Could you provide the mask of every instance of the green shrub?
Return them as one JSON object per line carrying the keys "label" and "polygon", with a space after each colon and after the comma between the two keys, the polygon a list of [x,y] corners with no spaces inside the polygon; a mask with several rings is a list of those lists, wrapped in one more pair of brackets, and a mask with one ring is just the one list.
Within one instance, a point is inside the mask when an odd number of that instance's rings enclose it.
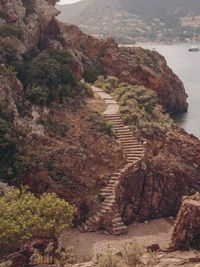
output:
{"label": "green shrub", "polygon": [[28,79],[30,84],[43,85],[47,86],[49,88],[56,90],[56,88],[61,82],[61,69],[59,63],[55,60],[51,58],[50,58],[48,54],[40,54],[39,56],[33,59],[29,65]]}
{"label": "green shrub", "polygon": [[15,38],[0,38],[0,52],[1,58],[4,63],[9,65],[13,64],[13,62],[17,61],[17,46],[16,48],[17,43],[17,39]]}
{"label": "green shrub", "polygon": [[26,96],[29,101],[30,101],[34,104],[39,105],[45,105],[47,103],[48,97],[48,88],[44,86],[39,86],[41,85],[36,86],[32,85],[34,86],[29,85],[29,86],[26,90]]}
{"label": "green shrub", "polygon": [[23,1],[23,4],[26,9],[26,16],[30,15],[34,13],[35,13],[35,7],[34,0],[25,0],[27,1]]}
{"label": "green shrub", "polygon": [[72,226],[72,222],[75,209],[73,206],[57,197],[54,193],[52,194],[46,193],[40,196],[41,197],[36,197],[25,189],[19,190],[20,189],[15,189],[4,196],[0,198],[0,255],[3,255],[17,249],[22,245],[29,240],[34,237],[55,237],[62,231]]}
{"label": "green shrub", "polygon": [[14,36],[20,39],[22,37],[23,31],[21,27],[17,25],[9,24],[1,24],[0,27],[0,36],[5,37],[10,37]]}
{"label": "green shrub", "polygon": [[50,104],[51,102],[60,100],[62,102],[68,99],[80,96],[84,96],[90,94],[89,89],[84,85],[78,82],[75,77],[72,70],[73,58],[68,52],[57,49],[51,49],[45,51],[41,53],[36,57],[32,59],[24,60],[21,62],[18,61],[15,65],[17,72],[17,76],[22,82],[27,91],[27,98],[35,104]]}
{"label": "green shrub", "polygon": [[0,10],[0,18],[5,19],[6,17],[6,13],[2,10]]}
{"label": "green shrub", "polygon": [[113,77],[108,76],[106,79],[101,75],[95,83],[97,87],[101,88],[108,93],[112,93],[115,98],[118,102],[120,106],[120,111],[123,119],[125,123],[130,125],[133,131],[137,133],[139,131],[147,135],[152,135],[169,131],[172,127],[173,123],[168,114],[164,113],[162,108],[157,102],[157,96],[156,92],[139,85],[134,86],[127,83],[119,83],[117,79]]}
{"label": "green shrub", "polygon": [[[6,106],[5,105],[1,106],[2,104],[1,102],[0,105],[0,179],[6,182],[10,183],[11,181],[13,182],[17,182],[18,178],[22,179],[28,168],[32,159],[29,158],[24,156],[22,151],[22,147],[20,145],[19,136],[22,136],[22,132],[14,127],[13,124],[13,117],[11,120],[9,117],[9,111],[6,110]],[[3,113],[2,111],[2,107],[4,107]]]}
{"label": "green shrub", "polygon": [[118,83],[119,85],[119,80],[115,77],[111,76],[108,76],[105,81],[105,82],[108,86],[110,88],[110,92],[108,93],[111,93],[116,87],[117,89]]}
{"label": "green shrub", "polygon": [[6,179],[4,180],[9,180],[10,176],[11,178],[13,174],[13,164],[15,160],[17,151],[16,141],[16,137],[14,136],[13,131],[12,124],[5,120],[0,118],[0,177]]}
{"label": "green shrub", "polygon": [[102,89],[107,93],[112,93],[114,89],[118,86],[119,82],[119,81],[116,77],[110,76],[109,75],[106,79],[104,76],[100,75],[97,80],[96,79],[95,86],[96,86]]}
{"label": "green shrub", "polygon": [[84,69],[84,72],[83,77],[86,82],[93,84],[97,79],[99,74],[97,70],[93,69]]}
{"label": "green shrub", "polygon": [[73,63],[73,58],[71,54],[67,51],[56,49],[49,49],[48,52],[50,57],[58,62],[59,64],[64,65],[70,66],[71,63]]}

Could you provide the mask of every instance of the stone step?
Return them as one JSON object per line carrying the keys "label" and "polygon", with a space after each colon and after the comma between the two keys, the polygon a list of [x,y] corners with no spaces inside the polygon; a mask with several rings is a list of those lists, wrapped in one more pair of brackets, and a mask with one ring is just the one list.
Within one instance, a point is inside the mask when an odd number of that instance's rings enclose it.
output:
{"label": "stone step", "polygon": [[115,176],[120,175],[121,171],[115,171],[117,172],[113,172],[112,175],[113,176]]}
{"label": "stone step", "polygon": [[123,129],[125,127],[123,123],[121,122],[117,122],[109,121],[111,122],[114,129],[118,128],[121,129],[123,125]]}
{"label": "stone step", "polygon": [[103,193],[112,193],[114,189],[114,187],[110,188],[105,188],[100,190],[101,195]]}
{"label": "stone step", "polygon": [[107,201],[111,201],[116,199],[115,196],[111,195],[112,196],[108,196],[104,201],[104,202]]}
{"label": "stone step", "polygon": [[142,150],[143,151],[144,150],[142,146],[140,145],[136,145],[132,146],[125,146],[127,147],[123,146],[124,150],[128,150],[126,151],[131,150],[140,150],[138,151]]}
{"label": "stone step", "polygon": [[124,123],[122,121],[118,120],[119,121],[113,120],[109,120],[112,124],[113,125],[116,127],[118,126],[116,125],[123,125],[125,127]]}
{"label": "stone step", "polygon": [[143,153],[141,152],[131,151],[127,151],[129,152],[125,152],[126,157],[133,156],[143,156]]}
{"label": "stone step", "polygon": [[129,138],[125,137],[121,137],[120,140],[122,143],[123,144],[131,144],[129,145],[133,144],[131,145],[135,144],[138,144],[138,141],[133,137]]}
{"label": "stone step", "polygon": [[120,177],[116,178],[112,178],[114,177],[110,178],[107,182],[111,182],[114,183],[118,181],[119,181]]}
{"label": "stone step", "polygon": [[106,117],[116,117],[121,118],[119,114],[105,114]]}
{"label": "stone step", "polygon": [[122,121],[120,117],[118,116],[112,116],[108,114],[104,114],[105,119],[106,119],[113,122],[116,121]]}
{"label": "stone step", "polygon": [[113,235],[118,235],[127,233],[128,228],[124,225],[124,226],[117,227],[112,229],[111,232]]}
{"label": "stone step", "polygon": [[117,180],[113,181],[109,181],[107,185],[110,186],[116,187],[115,186],[116,184],[120,182]]}
{"label": "stone step", "polygon": [[142,158],[142,155],[127,155],[126,153],[126,159],[129,160],[138,160]]}
{"label": "stone step", "polygon": [[106,205],[111,206],[113,206],[115,202],[115,200],[111,200],[107,202],[104,201],[101,205],[101,207],[105,207]]}
{"label": "stone step", "polygon": [[133,136],[132,132],[125,130],[116,130],[118,131],[114,130],[115,134],[118,135],[127,135],[127,134],[131,136],[132,138]]}
{"label": "stone step", "polygon": [[124,140],[124,141],[128,142],[129,140],[129,143],[136,142],[137,142],[138,145],[138,141],[132,134],[131,138],[129,137],[128,139],[127,136],[124,136],[124,138],[122,137]]}
{"label": "stone step", "polygon": [[124,226],[124,224],[122,220],[119,222],[112,223],[112,227],[113,229],[116,228],[123,226]]}
{"label": "stone step", "polygon": [[123,144],[124,145],[136,145],[140,144],[136,138],[132,137],[133,138],[127,138],[121,139],[121,141]]}
{"label": "stone step", "polygon": [[101,205],[101,208],[111,208],[114,204],[114,202],[110,202],[112,203],[106,203]]}
{"label": "stone step", "polygon": [[115,131],[119,133],[131,133],[132,135],[132,133],[129,129],[123,128],[119,128],[121,129],[116,128]]}
{"label": "stone step", "polygon": [[109,118],[111,119],[107,118],[106,119],[110,121],[114,124],[116,123],[116,124],[120,123],[124,125],[123,121],[120,119],[115,119]]}
{"label": "stone step", "polygon": [[101,193],[112,193],[115,188],[116,187],[111,187],[113,188],[107,188],[109,189],[105,188],[101,189],[100,192]]}
{"label": "stone step", "polygon": [[127,159],[128,164],[129,163],[132,163],[133,165],[137,163],[139,160],[140,159]]}
{"label": "stone step", "polygon": [[123,128],[119,129],[114,129],[115,134],[122,135],[122,134],[127,135],[128,134],[132,136],[133,138],[133,133],[130,131]]}
{"label": "stone step", "polygon": [[126,154],[130,154],[128,153],[133,154],[140,154],[140,155],[144,154],[144,151],[142,150],[138,151],[140,150],[124,150],[125,155]]}
{"label": "stone step", "polygon": [[100,194],[105,197],[112,196],[113,194],[113,192],[101,192]]}
{"label": "stone step", "polygon": [[131,131],[123,130],[125,131],[121,130],[118,130],[120,131],[115,131],[115,134],[120,135],[125,135],[126,137],[127,134],[131,136],[132,138],[133,136],[133,135]]}
{"label": "stone step", "polygon": [[130,140],[133,136],[130,134],[116,134],[116,137],[121,140],[123,138],[128,138]]}
{"label": "stone step", "polygon": [[114,218],[112,221],[113,224],[116,223],[122,222],[122,218],[120,217],[116,217],[118,218]]}
{"label": "stone step", "polygon": [[113,99],[109,99],[105,101],[107,102],[105,103],[110,104],[117,104],[117,101]]}
{"label": "stone step", "polygon": [[128,161],[131,160],[135,160],[133,161],[137,160],[135,161],[141,160],[143,156],[141,155],[124,155],[126,156],[126,160]]}
{"label": "stone step", "polygon": [[104,214],[110,211],[112,207],[102,207],[101,209],[101,213]]}
{"label": "stone step", "polygon": [[123,129],[124,129],[124,125],[118,125],[116,126],[112,124],[113,131],[116,132],[117,128],[118,130]]}

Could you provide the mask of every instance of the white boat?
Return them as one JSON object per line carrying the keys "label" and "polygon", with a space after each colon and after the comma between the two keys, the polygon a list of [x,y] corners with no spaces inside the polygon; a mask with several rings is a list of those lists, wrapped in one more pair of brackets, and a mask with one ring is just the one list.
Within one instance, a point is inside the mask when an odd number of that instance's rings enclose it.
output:
{"label": "white boat", "polygon": [[196,52],[200,51],[200,48],[196,46],[196,31],[195,26],[194,24],[193,38],[193,44],[189,49],[188,51],[191,52]]}

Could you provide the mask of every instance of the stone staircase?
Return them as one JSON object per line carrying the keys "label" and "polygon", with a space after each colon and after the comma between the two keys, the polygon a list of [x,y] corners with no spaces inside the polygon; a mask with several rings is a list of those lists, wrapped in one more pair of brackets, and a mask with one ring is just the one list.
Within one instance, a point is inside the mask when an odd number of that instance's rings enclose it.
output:
{"label": "stone staircase", "polygon": [[89,231],[95,231],[99,229],[104,228],[110,233],[116,235],[123,234],[127,232],[127,228],[124,224],[118,210],[116,198],[116,190],[125,175],[129,169],[136,169],[139,165],[144,155],[144,149],[141,143],[134,137],[132,132],[129,127],[124,125],[119,113],[119,106],[117,102],[108,94],[107,94],[100,89],[92,86],[92,89],[98,96],[104,100],[107,105],[104,115],[105,119],[109,121],[112,125],[114,133],[116,137],[120,142],[122,144],[127,163],[125,167],[111,174],[106,187],[100,190],[100,194],[104,197],[104,201],[101,204],[99,209],[91,216],[79,227],[80,231],[84,232]]}

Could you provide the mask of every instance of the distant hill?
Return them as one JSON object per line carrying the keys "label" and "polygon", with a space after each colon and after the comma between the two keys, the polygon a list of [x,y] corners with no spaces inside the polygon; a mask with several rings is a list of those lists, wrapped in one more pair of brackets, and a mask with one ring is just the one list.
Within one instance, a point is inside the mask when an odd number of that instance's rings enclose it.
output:
{"label": "distant hill", "polygon": [[59,16],[60,20],[78,25],[85,31],[91,34],[101,35],[106,36],[111,35],[117,38],[119,42],[124,42],[128,43],[136,41],[183,41],[191,39],[194,20],[197,28],[197,37],[200,36],[200,0],[136,0],[84,0],[74,4],[62,5],[57,5],[57,8],[63,12]]}

